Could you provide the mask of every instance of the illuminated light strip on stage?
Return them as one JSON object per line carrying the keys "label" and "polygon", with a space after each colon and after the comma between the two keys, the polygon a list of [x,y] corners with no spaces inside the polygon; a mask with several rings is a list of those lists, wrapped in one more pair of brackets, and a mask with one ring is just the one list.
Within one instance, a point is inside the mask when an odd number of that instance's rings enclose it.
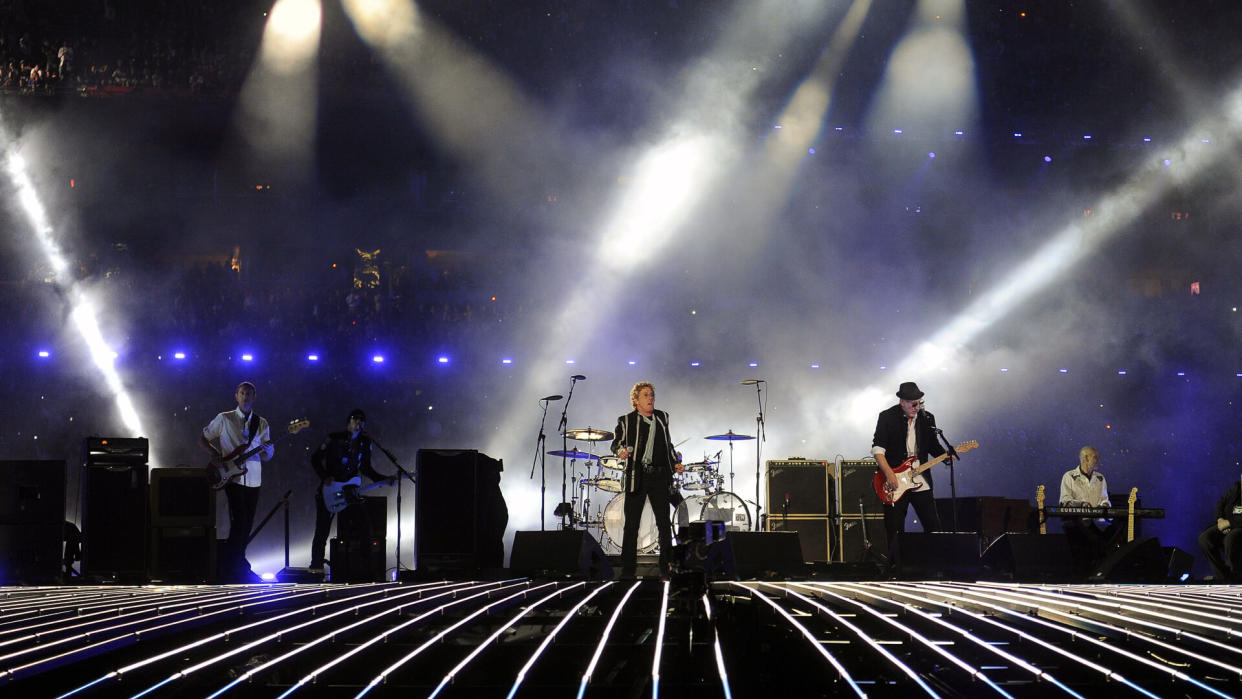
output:
{"label": "illuminated light strip on stage", "polygon": [[[1020,629],[1004,623],[988,615],[972,611],[960,605],[951,605],[953,613],[968,615],[980,622],[998,627],[1022,639],[1098,672],[1106,681],[1117,681],[1139,692],[1151,696],[1155,696],[1104,665],[1091,661]],[[1001,605],[995,605],[959,595],[937,591],[937,595],[951,601],[966,605],[983,607],[1042,626],[1059,634],[1063,633],[1076,634],[1073,630]],[[901,588],[884,584],[876,587],[881,587],[893,595],[907,597],[916,601],[948,607],[948,603],[938,603],[925,596],[916,595]]]}
{"label": "illuminated light strip on stage", "polygon": [[[343,615],[356,614],[363,608],[392,601],[394,599],[385,595],[380,599],[359,604],[321,616],[317,615],[318,608],[309,610],[312,617],[311,621],[302,622],[289,627],[280,629],[263,637],[247,643],[240,647],[202,662],[176,673],[169,678],[147,690],[148,692],[170,681],[182,678],[207,667],[266,643],[280,639],[283,635],[319,624]],[[424,589],[410,590],[406,595],[415,595],[419,597],[418,601],[426,601],[421,598]],[[236,682],[227,685],[211,696],[219,695],[236,684]],[[490,590],[485,590],[465,599],[472,599],[477,596],[489,594]],[[459,590],[450,590],[434,597],[455,593]],[[387,587],[375,594],[385,594],[392,588]],[[343,602],[354,602],[356,599],[350,598]],[[490,587],[495,584],[481,586]],[[447,608],[451,604],[440,607]]]}
{"label": "illuminated light strip on stage", "polygon": [[662,586],[661,604],[658,622],[651,676],[652,684],[652,699],[658,699],[660,674],[659,672],[666,627],[670,581],[664,580]]}
{"label": "illuminated light strip on stage", "polygon": [[498,639],[503,633],[546,602],[562,595],[567,592],[576,588],[585,586],[585,582],[580,582],[563,589],[555,589],[549,594],[522,610],[509,621],[494,632],[445,675],[441,681],[428,697],[430,699],[436,696],[475,658]]}
{"label": "illuminated light strip on stage", "polygon": [[[322,608],[355,601],[358,597],[350,597],[343,599],[329,602],[306,609],[298,609],[222,631],[139,661],[110,672],[104,676],[63,694],[59,699],[71,696],[92,686],[104,679],[118,678],[127,673],[194,648],[201,647],[219,640],[226,640],[230,635],[277,622],[287,618],[308,613],[313,615]],[[246,608],[309,595],[323,595],[325,588],[317,587],[309,590],[294,590],[292,594],[282,596],[280,600],[268,600],[246,604],[223,611],[229,613],[239,613]],[[135,696],[139,696],[180,678],[183,674],[177,673]],[[360,596],[382,594],[384,590],[364,593]]]}
{"label": "illuminated light strip on stage", "polygon": [[592,657],[580,680],[577,699],[583,699],[586,689],[601,658],[607,643],[624,607],[625,607],[633,593],[638,589],[642,581],[635,581],[626,592],[615,608],[603,632]]}
{"label": "illuminated light strip on stage", "polygon": [[[344,626],[332,627],[330,632],[310,641],[298,644],[296,648],[272,659],[245,672],[217,691],[209,695],[207,699],[213,699],[265,670],[326,642],[333,640],[343,633],[367,625],[394,614],[400,614],[404,607],[420,602],[427,602],[443,596],[456,594],[457,590],[449,590],[428,598],[422,597],[423,590],[410,590],[410,591],[376,600],[356,608],[337,612],[322,619],[326,619],[349,613],[357,614],[362,608],[381,604],[398,603],[395,607],[391,607]],[[314,625],[318,620],[291,627],[280,632],[281,635]],[[416,595],[417,599],[405,604],[400,604],[402,598]],[[451,605],[438,607],[437,611],[444,609]]]}
{"label": "illuminated light strip on stage", "polygon": [[[833,595],[838,599],[852,606],[859,608],[861,613],[869,614],[876,620],[923,644],[928,651],[943,658],[967,674],[971,679],[985,684],[995,692],[1010,699],[1014,698],[983,672],[942,647],[939,643],[908,627],[904,627],[884,613],[855,601],[838,595]],[[794,585],[770,583],[762,583],[768,586],[782,591],[830,616],[835,620],[841,618],[839,614],[814,598],[795,591],[791,587],[809,587],[804,585]],[[918,611],[906,605],[893,602],[913,613]],[[963,629],[957,629],[960,633],[969,636]],[[949,628],[954,628],[946,623]]]}
{"label": "illuminated light strip on stage", "polygon": [[[817,652],[827,660],[837,671],[840,678],[845,681],[858,697],[867,697],[845,667],[837,658],[827,651],[813,633],[797,620],[787,611],[750,583],[731,582],[732,585],[746,590],[767,604],[779,614],[805,638]],[[938,696],[913,670],[904,664],[859,628],[838,615],[830,612],[834,620],[853,631],[863,642],[888,659],[931,696]]]}
{"label": "illuminated light strip on stage", "polygon": [[[1154,629],[1180,638],[1187,638],[1223,651],[1239,653],[1238,649],[1194,633],[1091,607],[1081,601],[1072,602],[1063,595],[1057,596],[1046,590],[1026,590],[1031,597],[1023,597],[1022,602],[1029,605],[1035,600],[1044,599],[1051,605],[1058,607],[1069,607],[1067,611],[1058,610],[1054,611],[1041,606],[1041,611],[1051,615],[1058,615],[1119,632],[1133,634],[1131,630],[1108,622],[1090,618],[1088,613],[1116,621],[1120,620],[1147,629]],[[1139,637],[1148,643],[1195,659],[1231,672],[1237,677],[1242,678],[1242,668],[1179,647],[1156,638],[1148,633],[1141,633]],[[1214,626],[1219,632],[1229,630]]]}
{"label": "illuminated light strip on stage", "polygon": [[[438,614],[452,605],[443,605],[420,615],[387,630],[378,636],[362,643],[349,651],[324,664],[302,677],[292,686],[278,697],[286,697],[305,686],[315,681],[318,677],[332,668],[377,643],[386,642],[388,638],[398,632],[418,623],[429,616]],[[433,600],[448,594],[455,594],[461,590],[451,590],[419,601],[427,601]]]}
{"label": "illuminated light strip on stage", "polygon": [[563,628],[575,617],[580,609],[601,592],[615,584],[614,582],[610,581],[598,587],[567,611],[561,620],[544,639],[532,654],[524,666],[520,669],[506,699],[513,699],[521,684],[534,665]]}
{"label": "illuminated light strip on stage", "polygon": [[[1132,600],[1129,604],[1113,602],[1120,609],[1129,610],[1136,614],[1143,614],[1181,623],[1188,626],[1205,628],[1232,637],[1242,636],[1242,631],[1223,625],[1186,617],[1175,616],[1169,611],[1178,611],[1194,617],[1206,617],[1215,621],[1225,623],[1232,622],[1236,625],[1242,623],[1239,619],[1227,617],[1221,614],[1189,609],[1179,598],[1176,604],[1168,600],[1161,602],[1131,594],[1124,590],[1108,589],[1108,594],[1124,600]],[[1079,594],[1100,598],[1100,593],[1091,587],[1073,590]],[[1242,650],[1229,645],[1230,652],[1242,653]],[[1153,596],[1167,597],[1156,592]]]}
{"label": "illuminated light strip on stage", "polygon": [[[360,697],[364,696],[381,683],[386,682],[387,677],[415,658],[428,648],[440,642],[450,634],[480,616],[488,614],[492,609],[506,604],[510,601],[530,594],[535,591],[556,584],[551,582],[517,592],[477,609],[448,627],[444,629],[409,653],[387,667],[371,680],[355,697]],[[490,595],[490,591],[472,596],[443,606],[444,609],[485,594]],[[498,588],[496,592],[509,589],[511,586]]]}
{"label": "illuminated light strip on stage", "polygon": [[732,699],[732,695],[721,645],[719,631],[714,622],[712,615],[712,611],[709,596],[705,593],[701,599],[704,607],[707,620],[712,623],[713,631],[713,651],[722,688],[725,699]]}
{"label": "illuminated light strip on stage", "polygon": [[[930,592],[939,592],[943,589],[953,589],[961,593],[960,601],[1002,611],[1008,615],[1020,617],[1027,621],[1097,646],[1135,662],[1158,670],[1174,679],[1185,681],[1219,696],[1230,697],[1182,672],[1137,654],[1116,647],[1091,635],[1068,626],[1045,619],[1038,615],[1019,612],[1004,605],[975,599],[981,593],[977,590],[915,583],[916,588]],[[1147,696],[1158,699],[1160,695],[1154,694],[1110,668],[1103,668],[1109,680],[1119,681]],[[1025,608],[1033,607],[1039,611],[1061,617],[1071,616],[1055,610],[1050,610],[1014,594],[1013,604]],[[1152,642],[1152,639],[1098,622],[1091,622],[1096,626],[1107,627],[1128,637]],[[997,595],[1001,590],[991,590],[992,595]]]}
{"label": "illuminated light strip on stage", "polygon": [[[832,590],[837,589],[846,589],[858,596],[881,601],[901,607],[905,611],[919,616],[932,624],[942,626],[960,635],[989,653],[995,654],[1032,674],[1037,680],[1051,683],[1071,696],[1087,699],[1053,676],[1040,668],[957,625],[944,620],[941,616],[928,613],[911,604],[901,603],[891,598],[876,594],[863,586],[842,586],[827,584],[802,584],[790,583],[792,585],[818,591],[849,603],[862,606],[857,600],[852,600]],[[927,604],[928,600],[904,594],[918,603]],[[947,605],[932,603],[939,607],[947,607]],[[946,613],[952,611],[956,613],[956,609],[946,609]],[[973,619],[977,617],[973,614],[966,614]],[[884,618],[890,623],[896,622]]]}
{"label": "illuminated light strip on stage", "polygon": [[[106,622],[141,615],[140,621],[149,621],[174,613],[169,610],[177,609],[176,614],[183,614],[192,609],[197,610],[227,604],[237,604],[236,600],[206,604],[193,600],[179,601],[172,605],[160,600],[148,600],[144,604],[125,607],[112,607],[102,608],[90,613],[73,616],[74,620],[82,620],[81,623],[66,626],[63,618],[53,619],[41,624],[26,625],[23,630],[29,632],[25,635],[0,642],[0,647],[33,640],[40,640],[50,633],[35,630],[48,626],[54,626],[56,634],[68,633],[78,629],[91,627]],[[117,629],[130,625],[128,623],[111,626]],[[148,614],[153,609],[157,610],[154,617]],[[0,660],[7,659],[4,655]]]}
{"label": "illuminated light strip on stage", "polygon": [[91,299],[73,280],[66,277],[68,266],[60,247],[53,238],[53,230],[28,174],[26,163],[20,155],[11,151],[6,163],[11,181],[18,191],[18,197],[43,251],[57,278],[57,285],[63,290],[71,305],[70,317],[89,350],[92,360],[103,376],[126,428],[134,436],[141,436],[146,432],[114,366],[115,353],[104,340],[98,326],[98,317]]}

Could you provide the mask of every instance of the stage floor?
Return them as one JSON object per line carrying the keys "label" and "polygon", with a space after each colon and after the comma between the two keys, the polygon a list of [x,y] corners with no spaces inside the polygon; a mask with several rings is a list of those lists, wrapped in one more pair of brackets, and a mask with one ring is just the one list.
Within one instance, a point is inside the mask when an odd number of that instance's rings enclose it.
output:
{"label": "stage floor", "polygon": [[1242,587],[1219,585],[1028,585],[954,582],[728,581],[707,583],[693,579],[605,582],[518,578],[501,580],[355,584],[286,584],[219,586],[0,587],[0,684],[10,696],[405,696],[661,696],[969,696],[1232,696],[1242,691]]}

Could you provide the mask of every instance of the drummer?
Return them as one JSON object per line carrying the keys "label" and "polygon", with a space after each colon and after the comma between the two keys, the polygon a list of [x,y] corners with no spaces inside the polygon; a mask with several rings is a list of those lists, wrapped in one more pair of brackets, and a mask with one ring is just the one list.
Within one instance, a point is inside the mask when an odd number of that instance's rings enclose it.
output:
{"label": "drummer", "polygon": [[624,509],[625,521],[622,542],[622,578],[633,578],[636,572],[638,531],[645,502],[650,502],[658,532],[659,552],[659,569],[661,577],[668,577],[672,539],[669,494],[674,472],[680,473],[685,469],[675,451],[668,427],[668,413],[654,409],[655,391],[651,382],[637,382],[631,389],[629,395],[633,411],[619,417],[610,451],[625,462],[622,484],[625,495]]}

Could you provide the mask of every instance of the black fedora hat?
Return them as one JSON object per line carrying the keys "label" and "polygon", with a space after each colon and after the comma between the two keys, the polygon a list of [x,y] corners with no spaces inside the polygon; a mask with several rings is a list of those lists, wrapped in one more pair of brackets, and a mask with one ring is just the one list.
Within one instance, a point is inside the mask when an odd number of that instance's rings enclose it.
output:
{"label": "black fedora hat", "polygon": [[902,382],[896,395],[899,399],[906,400],[914,400],[922,398],[925,394],[918,387],[916,383],[912,382]]}

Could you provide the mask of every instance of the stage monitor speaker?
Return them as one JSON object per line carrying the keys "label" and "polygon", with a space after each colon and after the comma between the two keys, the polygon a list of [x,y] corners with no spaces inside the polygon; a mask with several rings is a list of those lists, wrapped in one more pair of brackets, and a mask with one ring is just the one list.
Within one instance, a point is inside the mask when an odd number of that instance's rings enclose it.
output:
{"label": "stage monitor speaker", "polygon": [[713,546],[728,549],[721,566],[722,572],[738,579],[783,578],[805,576],[809,570],[803,559],[799,533],[795,531],[781,532],[752,532],[732,531],[727,533],[726,539]]}
{"label": "stage monitor speaker", "polygon": [[385,539],[380,538],[367,541],[352,541],[333,537],[330,542],[329,553],[329,567],[332,583],[344,582],[349,583],[384,582],[385,564]]}
{"label": "stage monitor speaker", "polygon": [[66,524],[62,521],[54,523],[34,524],[0,524],[0,585],[21,585],[54,584],[61,582],[63,551],[63,535]]}
{"label": "stage monitor speaker", "polygon": [[509,568],[516,573],[540,577],[577,577],[595,580],[611,580],[615,576],[612,567],[595,538],[583,530],[560,530],[556,531],[519,531],[515,533]]}
{"label": "stage monitor speaker", "polygon": [[[889,551],[883,515],[867,515],[866,520],[857,516],[848,516],[839,518],[833,530],[830,560],[838,562],[851,563],[870,561],[883,563],[887,561]],[[869,540],[871,549],[866,548]]]}
{"label": "stage monitor speaker", "polygon": [[894,554],[900,577],[910,580],[933,579],[966,580],[970,581],[977,580],[981,574],[978,535],[971,533],[937,533],[903,532],[897,538]]}
{"label": "stage monitor speaker", "polygon": [[114,581],[144,581],[147,575],[148,533],[148,473],[146,464],[92,466],[88,464],[83,467],[83,575],[95,579]]}
{"label": "stage monitor speaker", "polygon": [[508,519],[507,509],[500,487],[502,462],[473,450],[422,449],[418,451],[416,463],[415,555],[417,568],[447,572],[502,568],[504,559],[503,538]]}
{"label": "stage monitor speaker", "polygon": [[768,530],[773,532],[782,531],[793,531],[798,533],[801,544],[801,552],[802,560],[808,562],[826,562],[830,560],[829,550],[831,519],[827,517],[816,517],[794,516],[786,518],[778,515],[768,519]]}
{"label": "stage monitor speaker", "polygon": [[1167,581],[1169,562],[1157,536],[1143,539],[1135,539],[1114,550],[1099,563],[1088,578],[1088,582],[1158,583]]}
{"label": "stage monitor speaker", "polygon": [[988,579],[1019,582],[1058,583],[1074,582],[1080,579],[1075,568],[1073,554],[1065,537],[1061,535],[1048,535],[1017,533],[1006,533],[991,543],[980,557],[982,575]]}
{"label": "stage monitor speaker", "polygon": [[876,495],[872,482],[878,466],[874,459],[842,461],[834,466],[834,481],[833,500],[835,507],[834,514],[859,516],[865,508],[866,514],[879,514],[881,505]]}
{"label": "stage monitor speaker", "polygon": [[151,523],[152,527],[214,527],[216,519],[216,490],[211,488],[202,469],[188,466],[150,469]]}
{"label": "stage monitor speaker", "polygon": [[784,515],[810,515],[826,516],[829,512],[829,472],[828,461],[789,460],[781,461],[770,460],[766,462],[767,468],[767,511],[772,518]]}
{"label": "stage monitor speaker", "polygon": [[64,460],[48,460],[44,461],[0,461],[0,525],[35,524],[47,525],[64,523],[65,517],[65,486],[66,476]]}
{"label": "stage monitor speaker", "polygon": [[151,530],[150,577],[152,582],[175,583],[209,583],[215,579],[216,557],[216,532],[214,524],[209,526],[156,527]]}
{"label": "stage monitor speaker", "polygon": [[1167,580],[1175,582],[1181,582],[1189,579],[1194,561],[1193,555],[1175,546],[1165,546],[1163,550],[1167,563]]}
{"label": "stage monitor speaker", "polygon": [[388,509],[386,496],[362,496],[362,502],[347,506],[337,514],[337,537],[354,541],[362,541],[386,537]]}

